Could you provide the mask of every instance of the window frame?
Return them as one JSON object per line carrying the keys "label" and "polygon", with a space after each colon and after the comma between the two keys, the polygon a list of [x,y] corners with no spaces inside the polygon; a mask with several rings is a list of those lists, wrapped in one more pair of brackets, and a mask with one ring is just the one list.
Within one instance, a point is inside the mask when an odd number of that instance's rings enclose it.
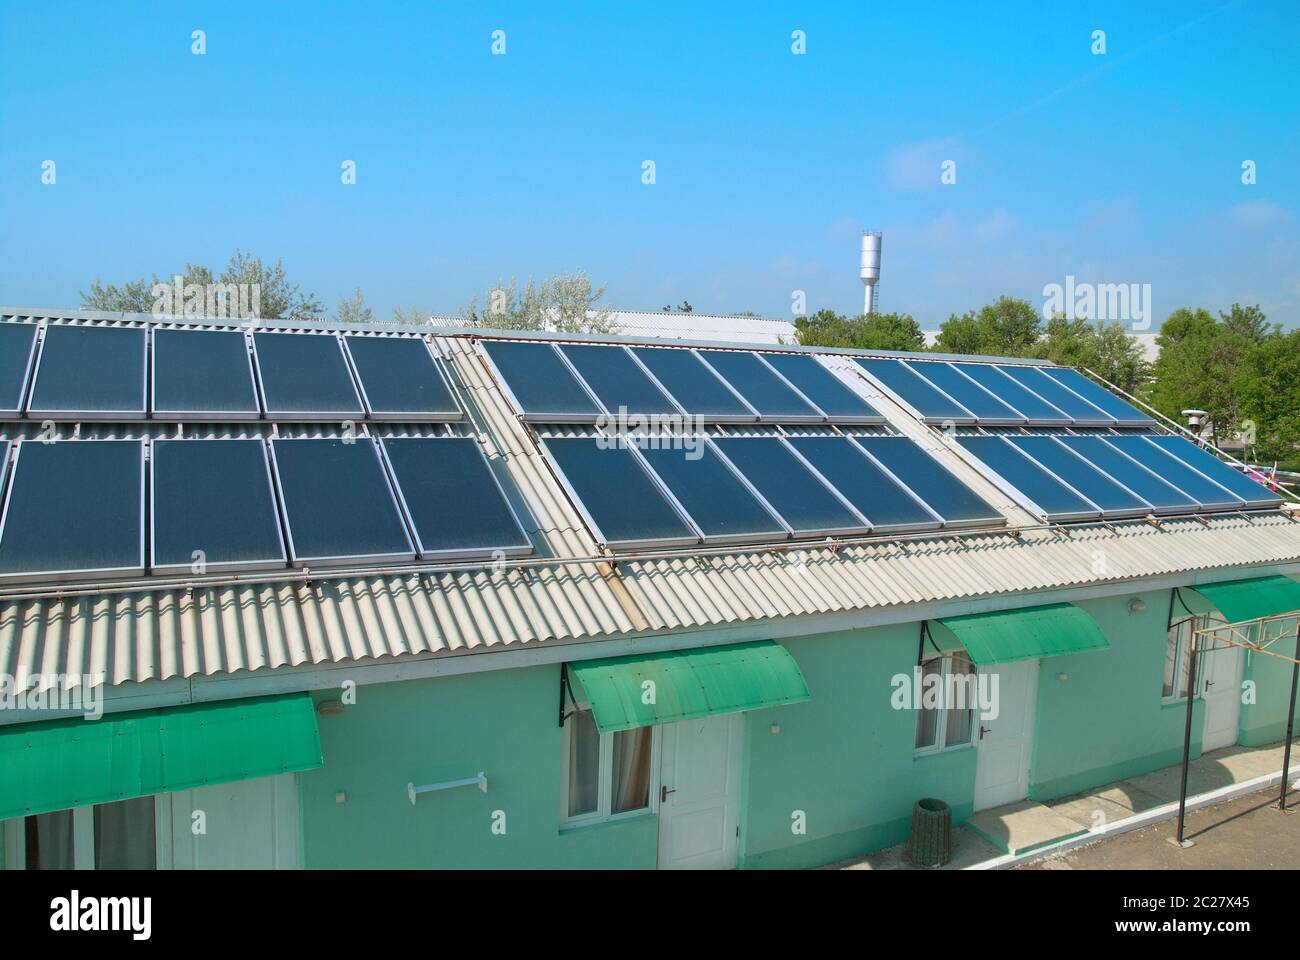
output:
{"label": "window frame", "polygon": [[[95,809],[99,803],[70,808],[73,825],[72,870],[95,870]],[[155,870],[171,869],[172,865],[171,830],[172,805],[170,794],[154,794],[154,830]],[[27,816],[19,816],[0,821],[0,829],[3,833],[3,856],[0,867],[6,870],[26,870],[27,853],[26,830]]]}
{"label": "window frame", "polygon": [[613,795],[613,744],[615,732],[599,733],[597,796],[596,810],[587,813],[569,816],[569,800],[570,768],[574,725],[569,721],[577,712],[590,711],[590,701],[573,701],[571,708],[566,711],[563,728],[562,745],[560,805],[560,827],[564,828],[619,821],[658,813],[659,805],[661,737],[659,724],[651,726],[651,740],[648,803],[644,807],[616,813],[611,812]]}
{"label": "window frame", "polygon": [[[949,707],[933,708],[936,714],[934,743],[926,746],[915,746],[915,740],[924,712],[929,709],[918,703],[915,708],[916,720],[913,730],[914,758],[930,756],[973,748],[977,744],[976,735],[979,727],[977,706],[966,708],[971,715],[967,740],[951,744],[946,744]],[[963,647],[942,650],[924,659],[916,667],[921,670],[922,689],[917,692],[923,696],[925,666],[937,660],[942,661],[940,675],[947,690],[947,678],[951,674],[949,664],[957,654],[971,664],[970,675],[978,685],[979,669]]]}
{"label": "window frame", "polygon": [[[1161,674],[1161,705],[1184,704],[1188,698],[1179,688],[1183,671],[1179,668],[1187,661],[1190,651],[1190,643],[1197,631],[1210,625],[1210,614],[1197,614],[1180,619],[1168,628],[1166,636],[1166,651]],[[1193,700],[1204,699],[1206,674],[1204,656],[1209,651],[1202,649],[1199,653],[1195,690],[1193,694]],[[1169,642],[1176,638],[1172,694],[1164,694],[1164,669],[1168,662]]]}

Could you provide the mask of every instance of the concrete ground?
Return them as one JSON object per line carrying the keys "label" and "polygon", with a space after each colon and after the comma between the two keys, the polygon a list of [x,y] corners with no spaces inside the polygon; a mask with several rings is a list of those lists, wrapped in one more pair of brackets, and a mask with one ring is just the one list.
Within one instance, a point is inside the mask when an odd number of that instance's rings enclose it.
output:
{"label": "concrete ground", "polygon": [[[1009,849],[1031,850],[1052,835],[1058,838],[1120,826],[1123,821],[1178,801],[1182,765],[1173,765],[1147,774],[1108,784],[1089,792],[1039,804],[1024,801],[980,813],[982,832],[962,827],[953,830],[953,860],[942,869],[968,869],[1006,856]],[[1189,813],[1186,837],[1198,841],[1194,831],[1203,832],[1208,850],[1197,853],[1197,846],[1181,851],[1163,840],[1175,830],[1175,821],[1165,821],[1131,832],[1106,836],[1075,851],[1048,857],[1062,868],[1087,868],[1099,847],[1118,850],[1113,856],[1152,856],[1148,841],[1167,846],[1171,865],[1229,867],[1238,865],[1265,868],[1276,858],[1279,866],[1300,867],[1300,817],[1268,809],[1270,795],[1276,802],[1277,787]],[[1188,799],[1281,770],[1283,743],[1258,748],[1230,747],[1205,754],[1189,766]],[[910,864],[905,843],[836,865],[832,868],[878,870],[923,869]],[[1300,776],[1300,753],[1292,747],[1292,783]],[[1135,860],[1123,865],[1159,867],[1165,860],[1146,862]],[[1275,849],[1260,845],[1281,828]],[[989,822],[1002,818],[1001,830],[990,829]],[[1300,796],[1293,792],[1289,802],[1300,808]],[[1028,833],[1031,844],[1023,842]]]}
{"label": "concrete ground", "polygon": [[1184,869],[1300,869],[1300,798],[1293,792],[1288,799],[1290,806],[1285,813],[1277,809],[1278,790],[1274,788],[1188,813],[1185,835],[1195,846],[1182,849],[1167,841],[1176,834],[1176,820],[1163,821],[1146,828],[1106,838],[1092,844],[1022,865],[1014,869],[1082,870],[1105,869],[1179,870]]}

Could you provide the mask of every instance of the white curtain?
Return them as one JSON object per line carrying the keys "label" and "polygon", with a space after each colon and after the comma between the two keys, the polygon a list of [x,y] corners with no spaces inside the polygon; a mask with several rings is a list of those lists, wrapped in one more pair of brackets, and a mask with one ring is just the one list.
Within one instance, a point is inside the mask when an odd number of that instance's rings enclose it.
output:
{"label": "white curtain", "polygon": [[632,730],[619,732],[614,735],[613,752],[613,786],[611,804],[611,813],[618,813],[646,808],[649,802],[650,763],[652,748],[652,727],[641,727]]}

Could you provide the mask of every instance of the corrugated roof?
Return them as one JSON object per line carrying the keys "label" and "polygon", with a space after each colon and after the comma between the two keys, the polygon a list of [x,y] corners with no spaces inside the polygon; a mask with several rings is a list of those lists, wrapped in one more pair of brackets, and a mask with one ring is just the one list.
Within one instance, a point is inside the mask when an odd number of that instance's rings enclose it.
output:
{"label": "corrugated roof", "polygon": [[[834,551],[794,543],[779,551],[734,550],[718,555],[595,562],[596,545],[500,390],[496,388],[472,341],[463,337],[438,338],[491,463],[507,477],[541,559],[520,568],[320,577],[307,582],[247,583],[76,596],[11,599],[0,604],[0,673],[34,672],[100,676],[115,684],[416,656],[513,649],[525,645],[588,640],[1098,585],[1215,570],[1300,563],[1300,523],[1279,513],[1166,521],[1161,528],[1144,523],[1099,524],[1059,531],[1026,528],[1017,540],[1003,532],[846,546]],[[859,379],[858,383],[895,427],[918,440],[1020,526],[1032,521],[947,447],[943,438],[912,420]],[[140,425],[122,429],[139,436]]]}

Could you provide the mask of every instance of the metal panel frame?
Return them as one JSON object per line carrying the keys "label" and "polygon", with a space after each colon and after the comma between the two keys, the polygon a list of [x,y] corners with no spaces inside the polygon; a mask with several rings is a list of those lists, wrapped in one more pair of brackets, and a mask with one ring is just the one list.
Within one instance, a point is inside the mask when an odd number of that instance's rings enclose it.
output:
{"label": "metal panel frame", "polygon": [[497,385],[506,396],[521,421],[525,423],[542,424],[594,424],[605,410],[602,404],[568,362],[567,358],[551,342],[534,340],[521,342],[543,343],[548,346],[575,379],[580,389],[586,394],[596,409],[596,414],[536,413],[527,413],[505,377],[495,363],[485,345],[490,342],[501,342],[512,343],[517,341],[500,338],[481,338],[479,342],[480,349],[475,352],[485,362]]}
{"label": "metal panel frame", "polygon": [[[1114,452],[1128,460],[1135,467],[1166,485],[1189,500],[1195,505],[1201,505],[1199,501],[1184,491],[1171,481],[1161,476],[1147,466],[1111,444],[1106,444]],[[1153,514],[1157,516],[1171,516],[1199,512],[1197,507],[1176,505],[1162,506],[1151,504]],[[1066,449],[1130,492],[1145,502],[1150,503],[1145,497],[1141,497],[1108,472],[1093,464],[1078,451],[1073,449],[1058,437],[1057,442]],[[1068,438],[1093,439],[1105,441],[1106,437],[1093,434],[1071,434],[1063,435]]]}
{"label": "metal panel frame", "polygon": [[[1014,412],[1020,418],[1014,421],[1006,418],[981,418],[981,423],[990,426],[1031,426],[1031,419],[1008,400],[999,396],[983,384],[968,375],[955,364],[949,361],[936,360],[925,363],[917,363],[913,368],[919,371],[930,363],[941,364],[951,370],[960,378],[970,383],[976,389],[986,394],[997,402]],[[929,382],[937,389],[943,389],[932,381]],[[1055,424],[1059,426],[1064,426],[1069,424]]]}
{"label": "metal panel frame", "polygon": [[[854,442],[850,436],[832,436],[824,438],[817,437],[792,439],[832,439],[841,441],[874,466],[880,467],[883,473],[928,514],[933,518],[932,522],[889,524],[881,524],[873,521],[873,533],[901,533],[924,532],[943,529],[944,519],[910,488],[877,462],[862,446]],[[831,480],[819,474],[829,485]],[[808,465],[812,466],[811,461],[803,458]],[[848,496],[839,491],[846,501]],[[791,449],[798,449],[790,442]]]}
{"label": "metal panel frame", "polygon": [[410,553],[354,554],[343,556],[311,557],[299,557],[294,543],[292,525],[276,455],[276,443],[327,442],[334,438],[302,437],[273,437],[268,440],[268,450],[281,506],[285,535],[289,552],[289,565],[295,567],[312,567],[349,566],[365,561],[377,564],[397,564],[413,562],[416,558],[416,549],[401,506],[398,501],[392,484],[374,438],[367,436],[356,436],[354,443],[368,442],[377,460],[381,475],[388,489],[391,501],[410,549]]}
{"label": "metal panel frame", "polygon": [[[366,419],[366,409],[358,391],[357,381],[349,363],[349,359],[341,342],[341,335],[332,331],[323,333],[288,331],[255,330],[251,334],[249,339],[255,364],[257,394],[267,420],[290,423],[297,422],[353,422]],[[273,410],[267,399],[257,347],[257,337],[260,333],[269,336],[313,336],[333,339],[341,354],[345,370],[348,374],[359,409],[352,411],[293,411]]]}
{"label": "metal panel frame", "polygon": [[[271,472],[270,456],[264,439],[257,438],[152,438],[147,441],[150,465],[148,480],[148,496],[151,507],[148,518],[149,551],[148,558],[152,562],[156,557],[156,507],[157,499],[155,494],[154,443],[256,443],[261,447],[262,457],[271,506],[274,514],[277,538],[280,545],[280,555],[278,560],[205,562],[205,571],[247,571],[281,569],[289,566],[289,562],[278,496]],[[192,572],[192,564],[167,564],[159,565],[150,563],[149,572],[158,575]]]}
{"label": "metal panel frame", "polygon": [[34,364],[42,338],[41,334],[42,324],[16,320],[4,324],[8,326],[21,326],[32,330],[31,343],[26,361],[24,365],[19,386],[17,407],[11,408],[0,408],[0,416],[18,418],[22,416],[28,398],[28,394],[34,380]]}
{"label": "metal panel frame", "polygon": [[[147,443],[142,439],[134,440],[118,438],[58,439],[52,444],[133,443],[138,444],[140,473],[139,478],[139,529],[138,548],[139,566],[71,570],[33,571],[0,575],[0,584],[69,580],[83,581],[105,578],[112,579],[144,576],[147,569],[146,537],[148,524],[146,518]],[[0,519],[0,542],[2,542],[8,519],[22,444],[31,443],[46,445],[46,441],[25,438],[9,442],[5,466],[8,477]]]}
{"label": "metal panel frame", "polygon": [[[78,324],[46,324],[42,321],[36,360],[32,370],[30,387],[26,402],[25,414],[28,418],[61,422],[108,422],[144,420],[147,416],[149,393],[148,384],[150,368],[149,355],[150,338],[146,327],[100,327]],[[55,410],[33,409],[30,404],[34,399],[45,348],[45,342],[48,329],[56,327],[66,327],[74,329],[109,329],[136,332],[142,334],[141,409],[121,411]]]}
{"label": "metal panel frame", "polygon": [[[668,415],[685,416],[685,411],[672,394],[664,388],[624,346],[599,343],[568,343],[552,345],[573,375],[585,389],[606,416],[617,417],[617,411],[609,409],[564,350],[565,346],[594,346],[623,351],[625,355],[629,356],[636,367],[647,375],[652,385],[660,391],[672,409],[669,413],[652,414],[648,412],[642,415],[647,417]],[[638,412],[628,409],[628,415],[632,416]]]}
{"label": "metal panel frame", "polygon": [[[1058,365],[1036,367],[1040,372],[1049,377],[1066,389],[1094,407],[1097,407],[1083,395],[1053,375],[1051,371],[1056,370],[1069,370],[1088,380],[1087,376],[1074,368]],[[1136,420],[1129,419],[1122,420],[1111,414],[1106,414],[1115,420],[1114,426],[1121,428],[1152,428],[1158,425],[1154,418],[1143,415],[1133,407],[1142,419]],[[1114,397],[1115,400],[1131,407],[1132,405],[1118,397]],[[1097,388],[1109,394],[1103,387],[1096,383]]]}
{"label": "metal panel frame", "polygon": [[[366,418],[378,422],[427,422],[431,423],[460,422],[465,419],[465,413],[444,369],[442,359],[432,349],[428,339],[422,335],[411,337],[362,337],[357,334],[345,333],[340,335],[346,363],[361,401]],[[412,411],[376,411],[367,394],[363,378],[357,366],[349,344],[351,339],[416,340],[423,344],[426,353],[429,357],[438,378],[443,384],[457,409],[455,413],[436,413]]]}
{"label": "metal panel frame", "polygon": [[[980,420],[962,405],[943,391],[931,384],[929,380],[915,373],[902,357],[852,357],[854,365],[866,380],[903,408],[912,418],[929,425],[941,425],[950,423],[961,426],[977,426]],[[865,359],[874,359],[897,362],[905,369],[917,376],[925,383],[960,409],[966,412],[967,416],[962,418],[942,417],[931,417],[924,414],[886,384],[875,376],[858,361]]]}
{"label": "metal panel frame", "polygon": [[[873,409],[875,408],[865,397],[861,397],[845,378],[840,376],[836,370],[819,361],[816,354],[785,354],[780,351],[755,351],[759,358],[811,404],[816,409],[822,409],[817,405],[812,403],[795,384],[782,374],[767,358],[774,355],[806,356],[829,377],[836,382],[865,405]],[[842,425],[885,425],[888,420],[878,411],[872,415],[838,415],[823,411],[829,424]]]}
{"label": "metal panel frame", "polygon": [[[952,520],[944,516],[910,485],[895,473],[855,437],[849,437],[856,447],[871,460],[874,464],[925,506],[928,511],[942,521],[941,525],[943,529],[985,528],[994,529],[1005,526],[1007,522],[1005,516],[1001,515],[991,503],[988,507],[994,512],[994,516],[986,520],[975,519],[959,520]],[[958,484],[980,500],[984,500],[919,445],[908,436],[883,438],[892,441],[904,441],[913,443],[922,454],[934,462],[935,466],[949,477],[954,484]]]}
{"label": "metal panel frame", "polygon": [[[705,361],[697,355],[695,350],[686,347],[656,346],[648,344],[634,344],[625,346],[629,353],[644,371],[688,416],[697,417],[705,424],[736,425],[754,424],[759,422],[759,414],[747,400],[742,396]],[[743,406],[751,412],[751,416],[713,415],[698,414],[686,410],[685,406],[672,392],[649,368],[636,352],[637,349],[660,350],[679,350],[691,354],[704,367],[704,373],[711,376]]]}
{"label": "metal panel frame", "polygon": [[[1073,426],[1082,427],[1100,427],[1109,428],[1119,426],[1119,421],[1104,412],[1065,385],[1051,377],[1051,381],[1077,398],[1088,407],[1096,410],[1100,417],[1084,419],[1074,418]],[[1041,373],[1042,365],[1037,365],[1018,363],[1004,363],[993,364],[1002,373],[1029,389],[1050,405],[1056,406],[1037,393],[1033,388],[1007,373],[1005,369],[1024,369],[1038,371],[1040,375],[1047,376]]]}
{"label": "metal panel frame", "polygon": [[699,350],[693,350],[699,360],[707,366],[711,372],[731,388],[733,393],[742,399],[747,407],[755,411],[759,423],[792,425],[797,424],[817,425],[826,423],[826,415],[814,404],[762,359],[756,351],[748,350],[721,351],[716,348],[710,348],[717,352],[747,353],[757,358],[761,366],[776,375],[781,382],[794,391],[797,397],[814,411],[815,415],[811,416],[799,415],[770,417],[764,416],[761,410],[745,397],[742,391],[718,370],[712,366]]}
{"label": "metal panel frame", "polygon": [[[959,372],[1004,403],[1026,416],[1028,421],[1023,426],[1032,427],[1043,427],[1065,429],[1078,425],[1075,419],[1043,397],[1031,388],[1006,374],[999,364],[978,361],[973,359],[966,361],[946,361]],[[962,367],[977,366],[986,368],[1020,389],[1030,394],[1041,403],[1054,410],[1060,415],[1059,419],[1047,419],[1030,417],[1010,402],[974,378]]]}
{"label": "metal panel frame", "polygon": [[160,332],[175,333],[212,333],[223,335],[241,336],[244,342],[244,350],[249,372],[249,382],[252,388],[252,400],[254,407],[251,411],[202,411],[158,410],[156,404],[156,374],[157,352],[156,338],[161,328],[153,327],[148,330],[150,376],[148,402],[149,416],[154,419],[208,422],[240,422],[261,420],[264,409],[253,361],[248,333],[222,330],[188,330],[173,328],[163,328]]}
{"label": "metal panel frame", "polygon": [[710,545],[778,542],[782,539],[788,540],[795,535],[792,528],[772,505],[757,491],[746,477],[725,457],[708,436],[698,436],[722,465],[759,504],[785,533],[785,538],[779,538],[773,533],[729,534],[712,535],[704,533],[702,526],[678,499],[667,482],[654,468],[639,447],[634,448],[637,456],[661,488],[690,519],[694,528],[700,532],[702,544]]}
{"label": "metal panel frame", "polygon": [[[1146,509],[1110,510],[1102,509],[1102,520],[1139,518],[1152,515],[1155,509],[1154,505],[1117,480],[1092,465],[1052,436],[1037,435],[1038,437],[1050,440],[1083,464],[1085,468],[1091,469],[1113,483],[1141,503],[1146,505]],[[1091,503],[1092,499],[1085,496],[1031,453],[1021,447],[1016,441],[1027,437],[1023,436],[1004,438],[1019,452],[1061,483]]]}
{"label": "metal panel frame", "polygon": [[703,534],[670,492],[664,489],[660,480],[636,452],[634,446],[624,446],[624,450],[630,454],[634,463],[645,473],[653,486],[662,493],[670,507],[687,528],[695,533],[693,537],[648,538],[631,540],[609,540],[587,508],[583,499],[572,485],[558,461],[550,451],[549,445],[550,439],[585,439],[594,442],[596,437],[578,438],[552,438],[538,438],[547,462],[572,503],[599,543],[613,552],[623,550],[632,551],[666,547],[699,545],[703,539]]}
{"label": "metal panel frame", "polygon": [[[832,484],[796,450],[787,442],[787,438],[776,434],[760,436],[723,436],[716,438],[730,441],[776,443],[783,447],[809,474],[812,480],[822,485],[846,510],[861,521],[860,525],[848,527],[824,528],[804,530],[796,528],[773,507],[772,511],[783,520],[790,529],[792,538],[800,540],[861,536],[870,533],[873,529],[869,520]],[[734,470],[744,478],[744,472],[728,458],[723,450],[715,445],[716,453],[730,464]],[[746,478],[746,483],[752,487],[752,483]]]}
{"label": "metal panel frame", "polygon": [[[469,436],[440,436],[436,437],[388,437],[375,439],[387,476],[394,491],[403,517],[416,549],[418,558],[422,560],[447,560],[493,558],[499,553],[505,557],[530,556],[534,551],[534,546],[504,488],[475,437]],[[425,547],[401,485],[400,479],[386,449],[387,440],[431,443],[448,442],[467,442],[472,444],[494,484],[520,536],[522,544],[506,547],[462,548],[442,550],[430,550]]]}
{"label": "metal panel frame", "polygon": [[[1191,464],[1176,455],[1165,450],[1158,444],[1151,441],[1146,435],[1142,435],[1142,439],[1146,441],[1147,445],[1159,451],[1161,455],[1169,457],[1221,490],[1234,501],[1232,507],[1225,507],[1218,505],[1206,505],[1207,509],[1215,510],[1222,509],[1234,509],[1238,510],[1252,508],[1250,502],[1246,501]],[[1274,507],[1279,505],[1276,500],[1271,500],[1259,507]],[[1116,449],[1120,449],[1114,444],[1109,444]]]}
{"label": "metal panel frame", "polygon": [[[953,446],[954,451],[974,469],[993,482],[1001,491],[1009,496],[1021,507],[1045,522],[1067,522],[1097,520],[1102,518],[1103,512],[1099,506],[1032,460],[1030,462],[1044,471],[1077,497],[1094,507],[1096,512],[1055,514],[1043,508],[1029,496],[1002,476],[961,443],[959,438]],[[1030,459],[1007,441],[1003,436],[987,435],[977,435],[1001,440],[1017,455]]]}

